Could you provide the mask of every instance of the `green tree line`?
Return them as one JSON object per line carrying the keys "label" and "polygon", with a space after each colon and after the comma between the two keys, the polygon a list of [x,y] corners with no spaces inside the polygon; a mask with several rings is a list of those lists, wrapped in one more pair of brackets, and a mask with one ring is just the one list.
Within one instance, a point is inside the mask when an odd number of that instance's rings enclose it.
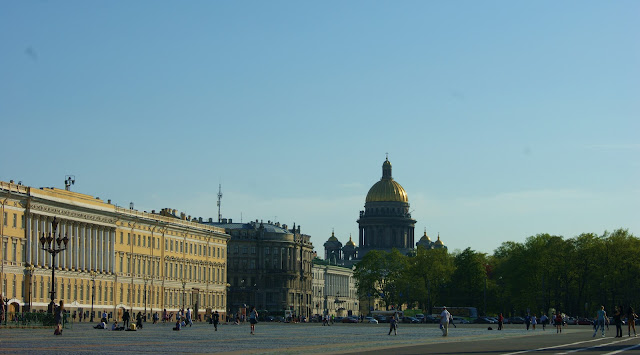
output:
{"label": "green tree line", "polygon": [[444,249],[426,249],[419,247],[411,256],[404,255],[399,252],[369,251],[355,267],[354,275],[361,300],[374,298],[380,300],[385,307],[404,305],[430,312],[432,307],[445,305],[477,307],[479,314],[495,315],[501,312],[506,316],[547,313],[550,308],[575,316],[593,316],[602,304],[610,311],[617,305],[638,307],[640,292],[640,240],[625,229],[618,229],[611,233],[607,232],[600,236],[592,233],[582,234],[570,239],[548,234],[540,234],[527,238],[524,243],[505,242],[490,255],[468,249],[451,253]]}

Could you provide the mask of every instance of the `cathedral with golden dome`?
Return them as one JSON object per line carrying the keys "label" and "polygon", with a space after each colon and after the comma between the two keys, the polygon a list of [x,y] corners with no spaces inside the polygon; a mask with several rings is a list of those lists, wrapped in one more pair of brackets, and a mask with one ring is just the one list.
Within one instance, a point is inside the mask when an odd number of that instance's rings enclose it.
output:
{"label": "cathedral with golden dome", "polygon": [[437,242],[432,242],[426,234],[416,244],[414,232],[416,220],[411,217],[408,195],[405,189],[392,177],[392,166],[387,156],[382,165],[382,177],[370,188],[365,201],[365,209],[361,211],[357,222],[359,226],[358,244],[357,248],[350,236],[349,241],[344,245],[336,238],[334,233],[324,245],[325,249],[325,259],[331,262],[348,265],[352,264],[363,257],[371,250],[377,250],[390,251],[395,248],[405,255],[413,252],[415,246],[420,245],[426,248],[446,248],[438,235]]}

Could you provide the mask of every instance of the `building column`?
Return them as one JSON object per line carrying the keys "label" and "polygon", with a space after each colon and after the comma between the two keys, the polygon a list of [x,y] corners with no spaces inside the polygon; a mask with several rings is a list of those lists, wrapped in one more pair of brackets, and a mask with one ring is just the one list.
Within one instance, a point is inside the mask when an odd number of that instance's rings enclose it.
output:
{"label": "building column", "polygon": [[34,258],[34,265],[38,266],[39,264],[39,260],[38,258],[41,247],[39,240],[40,236],[40,232],[39,217],[36,215],[32,214],[34,233],[35,240],[37,241],[36,245],[37,247],[33,250]]}
{"label": "building column", "polygon": [[110,264],[110,270],[108,270],[112,273],[115,273],[115,266],[114,268],[115,262],[115,248],[116,230],[112,229],[110,233],[111,233],[111,238],[110,243],[111,241],[110,256],[111,261]]}
{"label": "building column", "polygon": [[31,216],[30,214],[27,216],[25,216],[26,222],[25,230],[26,234],[26,246],[25,244],[26,252],[25,251],[26,258],[26,263],[31,264],[32,242],[32,234],[33,234],[31,230]]}
{"label": "building column", "polygon": [[91,261],[91,270],[96,271],[97,271],[97,267],[98,247],[97,242],[98,244],[98,226],[92,226],[92,230]]}
{"label": "building column", "polygon": [[100,227],[99,229],[97,238],[98,238],[97,259],[97,263],[98,261],[97,267],[96,267],[99,272],[102,273],[104,269],[103,267],[104,255],[104,227]]}
{"label": "building column", "polygon": [[92,271],[93,269],[92,259],[94,243],[93,242],[93,232],[94,234],[93,226],[89,224],[88,226],[87,224],[87,235],[86,239],[87,245],[86,251],[87,250],[86,260],[87,266],[87,271]]}

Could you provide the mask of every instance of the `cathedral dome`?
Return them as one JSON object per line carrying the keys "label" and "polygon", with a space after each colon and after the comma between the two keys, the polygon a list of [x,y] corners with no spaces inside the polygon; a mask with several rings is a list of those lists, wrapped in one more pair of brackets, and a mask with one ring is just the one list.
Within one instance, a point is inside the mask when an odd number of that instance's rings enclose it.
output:
{"label": "cathedral dome", "polygon": [[366,197],[366,202],[401,202],[408,203],[408,197],[406,192],[403,187],[392,178],[391,169],[391,164],[387,158],[383,164],[383,175],[380,181],[376,182],[370,189]]}
{"label": "cathedral dome", "polygon": [[350,246],[355,247],[355,244],[352,240],[351,235],[350,238],[348,242],[347,241],[346,246]]}

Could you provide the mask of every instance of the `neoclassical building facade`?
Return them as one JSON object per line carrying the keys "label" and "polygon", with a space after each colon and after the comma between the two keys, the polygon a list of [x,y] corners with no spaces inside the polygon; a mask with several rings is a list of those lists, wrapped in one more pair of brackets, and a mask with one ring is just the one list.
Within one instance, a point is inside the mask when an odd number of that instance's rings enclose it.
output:
{"label": "neoclassical building facade", "polygon": [[9,313],[27,310],[44,311],[50,302],[52,256],[42,249],[41,237],[50,235],[56,219],[56,235],[68,238],[67,249],[55,256],[55,300],[65,300],[65,307],[78,317],[89,317],[92,304],[95,314],[106,310],[113,317],[120,317],[124,309],[134,312],[144,312],[149,316],[164,309],[172,313],[182,307],[196,309],[201,316],[212,309],[226,314],[226,260],[228,236],[223,229],[201,224],[182,214],[178,216],[175,210],[164,209],[159,212],[143,212],[128,208],[122,208],[93,196],[55,188],[34,188],[8,182],[0,182],[0,201],[2,205],[0,232],[2,239],[1,266],[2,296],[8,299]]}

